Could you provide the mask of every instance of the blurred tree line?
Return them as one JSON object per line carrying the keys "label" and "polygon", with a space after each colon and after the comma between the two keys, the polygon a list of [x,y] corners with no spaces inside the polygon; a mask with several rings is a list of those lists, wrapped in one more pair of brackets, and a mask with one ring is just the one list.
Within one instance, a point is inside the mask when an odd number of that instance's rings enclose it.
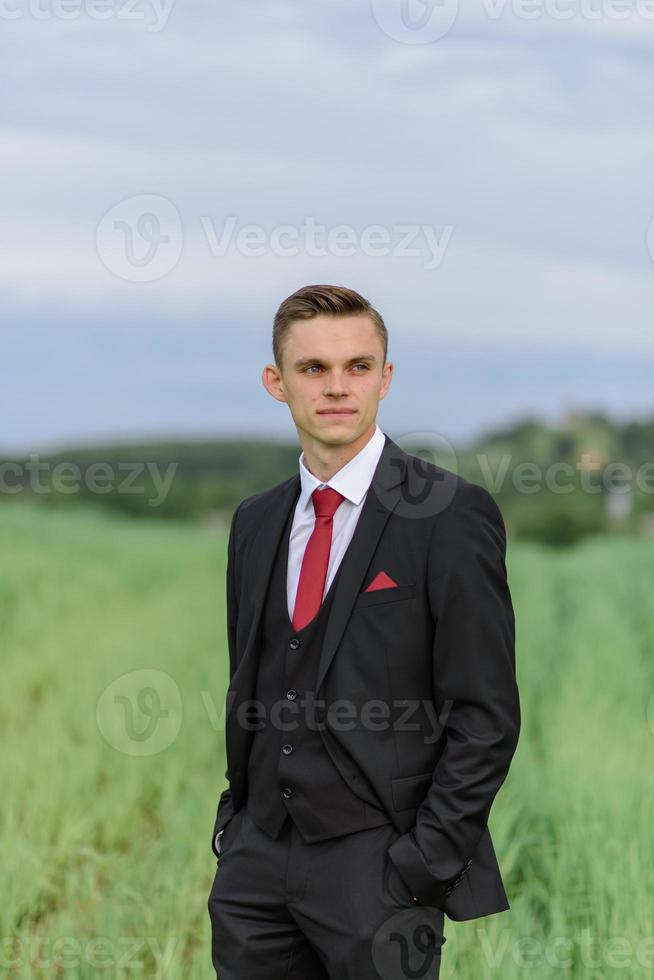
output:
{"label": "blurred tree line", "polygon": [[[389,431],[405,450],[453,470],[488,489],[500,505],[511,536],[534,539],[555,546],[566,546],[589,534],[605,532],[654,533],[654,462],[654,420],[617,424],[602,414],[572,410],[556,428],[528,418],[505,430],[485,433],[472,444],[452,449],[435,441],[420,447]],[[46,506],[73,507],[83,501],[138,517],[202,521],[226,528],[236,505],[245,497],[272,487],[297,472],[300,445],[256,440],[217,440],[213,441],[177,441],[64,449],[54,453],[0,459],[0,503],[27,496]]]}

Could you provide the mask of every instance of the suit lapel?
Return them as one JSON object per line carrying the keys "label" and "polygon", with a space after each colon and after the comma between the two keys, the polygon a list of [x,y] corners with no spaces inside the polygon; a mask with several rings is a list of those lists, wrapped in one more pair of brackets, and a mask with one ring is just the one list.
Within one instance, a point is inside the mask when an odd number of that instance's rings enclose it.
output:
{"label": "suit lapel", "polygon": [[387,521],[401,498],[401,487],[406,472],[405,453],[386,435],[386,440],[351,541],[343,558],[339,578],[337,582],[320,656],[316,684],[316,695],[320,688],[337,649],[351,613],[352,608],[363,585],[364,577]]}
{"label": "suit lapel", "polygon": [[299,473],[282,485],[278,495],[270,503],[266,512],[261,515],[258,532],[252,544],[252,552],[256,561],[256,568],[248,570],[248,579],[250,584],[253,613],[243,654],[230,687],[244,691],[254,689],[255,675],[259,649],[258,637],[261,618],[274,560],[291,508],[294,508],[300,493],[301,484]]}

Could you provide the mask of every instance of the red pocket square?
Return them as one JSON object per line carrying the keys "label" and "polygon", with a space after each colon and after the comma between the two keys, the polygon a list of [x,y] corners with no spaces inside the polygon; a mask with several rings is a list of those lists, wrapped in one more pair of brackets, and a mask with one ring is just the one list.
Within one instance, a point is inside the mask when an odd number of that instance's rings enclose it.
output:
{"label": "red pocket square", "polygon": [[385,572],[381,571],[375,577],[372,582],[368,585],[364,591],[367,592],[383,589],[397,587],[397,583],[390,578]]}

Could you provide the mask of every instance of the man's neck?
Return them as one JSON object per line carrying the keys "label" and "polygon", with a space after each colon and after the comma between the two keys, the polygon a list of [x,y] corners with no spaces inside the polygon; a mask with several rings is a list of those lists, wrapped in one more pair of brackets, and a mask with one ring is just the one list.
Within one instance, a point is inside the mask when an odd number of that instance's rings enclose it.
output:
{"label": "man's neck", "polygon": [[333,446],[321,443],[316,440],[301,439],[304,466],[321,482],[325,483],[363,449],[374,435],[377,423],[373,423],[369,429],[353,442],[345,445]]}

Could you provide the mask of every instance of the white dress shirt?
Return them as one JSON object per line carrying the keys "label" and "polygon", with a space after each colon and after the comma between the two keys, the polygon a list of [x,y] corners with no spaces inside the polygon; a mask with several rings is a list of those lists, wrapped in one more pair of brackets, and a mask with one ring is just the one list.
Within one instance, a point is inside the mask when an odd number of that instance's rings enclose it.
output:
{"label": "white dress shirt", "polygon": [[315,526],[315,513],[311,496],[315,489],[321,489],[328,486],[342,494],[345,498],[334,513],[332,539],[323,598],[328,590],[351,540],[355,529],[385,442],[385,435],[376,423],[375,432],[366,445],[325,483],[321,482],[306,468],[303,451],[299,458],[301,490],[296,506],[289,541],[287,580],[287,596],[289,617],[292,619],[304,550]]}

